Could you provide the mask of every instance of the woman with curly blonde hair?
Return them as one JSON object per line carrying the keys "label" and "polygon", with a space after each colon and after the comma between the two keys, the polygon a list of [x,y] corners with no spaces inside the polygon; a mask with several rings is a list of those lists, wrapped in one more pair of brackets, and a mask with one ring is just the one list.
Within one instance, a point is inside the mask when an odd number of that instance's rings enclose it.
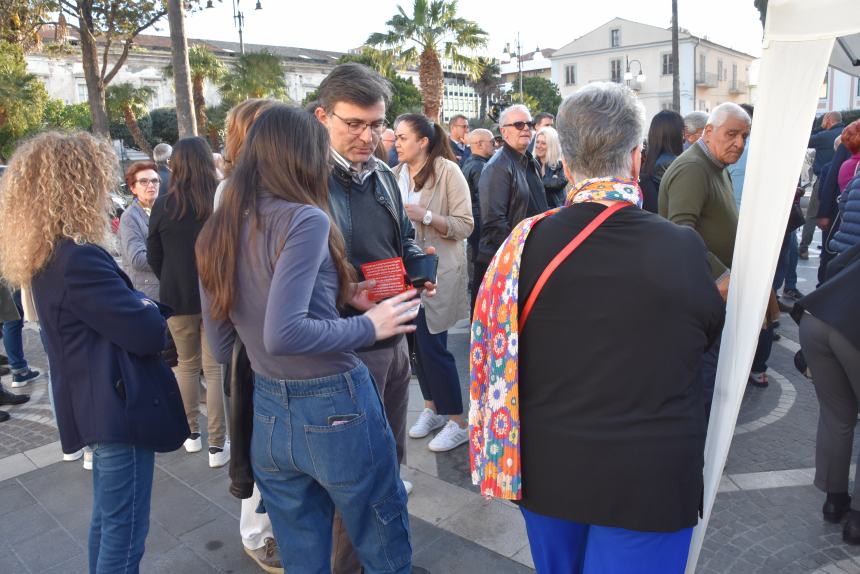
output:
{"label": "woman with curly blonde hair", "polygon": [[155,452],[175,451],[190,433],[175,378],[159,355],[165,343],[166,322],[158,305],[138,292],[102,245],[109,227],[109,190],[119,182],[117,159],[109,143],[86,133],[63,134],[51,132],[37,136],[17,149],[0,184],[0,271],[17,286],[30,283],[52,371],[51,382],[62,449],[68,455],[87,445],[93,450],[93,508],[89,539],[89,572],[94,574],[138,570],[148,529]]}

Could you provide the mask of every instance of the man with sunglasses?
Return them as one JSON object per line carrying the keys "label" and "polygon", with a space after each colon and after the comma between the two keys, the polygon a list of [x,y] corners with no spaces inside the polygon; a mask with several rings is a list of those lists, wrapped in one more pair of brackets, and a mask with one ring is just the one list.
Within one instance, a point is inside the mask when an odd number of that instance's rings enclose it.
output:
{"label": "man with sunglasses", "polygon": [[[405,261],[425,254],[415,242],[415,229],[405,213],[398,184],[390,168],[382,161],[376,159],[374,153],[387,127],[385,116],[386,107],[391,98],[391,86],[380,74],[356,62],[338,65],[323,81],[318,90],[318,104],[313,113],[327,129],[330,137],[332,170],[329,179],[329,198],[331,214],[344,237],[348,258],[360,276],[360,264],[400,257]],[[409,383],[411,371],[407,344],[404,335],[398,335],[356,352],[369,369],[382,397],[385,413],[395,438],[398,461],[403,463]],[[332,574],[357,574],[362,570],[340,518],[336,514],[333,532]],[[343,316],[361,315],[360,311],[347,307]],[[412,484],[403,482],[408,494]],[[435,284],[426,283],[425,288],[435,289]]]}
{"label": "man with sunglasses", "polygon": [[499,120],[503,143],[501,148],[485,165],[479,181],[479,195],[481,220],[478,253],[475,261],[472,292],[476,294],[489,263],[502,243],[508,236],[513,228],[523,219],[543,212],[548,209],[545,192],[536,162],[527,148],[532,138],[534,127],[529,109],[522,105],[518,104],[506,108],[502,113]]}

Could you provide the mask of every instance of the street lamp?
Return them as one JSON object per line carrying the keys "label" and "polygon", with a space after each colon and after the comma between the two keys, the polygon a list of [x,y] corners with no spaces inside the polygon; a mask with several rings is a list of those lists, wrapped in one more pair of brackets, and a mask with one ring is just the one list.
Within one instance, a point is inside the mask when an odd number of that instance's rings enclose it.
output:
{"label": "street lamp", "polygon": [[626,62],[626,70],[624,74],[624,78],[627,83],[628,88],[630,83],[630,82],[634,77],[631,71],[631,64],[638,64],[639,68],[639,72],[636,78],[637,83],[644,83],[646,77],[643,70],[642,65],[640,61],[636,59],[630,61],[629,57],[625,56]]}
{"label": "street lamp", "polygon": [[[240,53],[244,54],[243,30],[245,17],[240,8],[240,0],[232,0],[233,15],[234,23],[238,29],[240,49]],[[255,7],[255,10],[262,10],[261,0],[257,0]],[[208,0],[206,7],[208,9],[213,7],[213,0]],[[223,0],[219,0],[220,4]]]}
{"label": "street lamp", "polygon": [[523,89],[523,82],[522,59],[522,50],[520,42],[520,34],[518,31],[517,36],[516,53],[511,52],[510,43],[507,43],[503,52],[504,53],[512,57],[516,57],[518,66],[519,82],[520,102],[524,102]]}

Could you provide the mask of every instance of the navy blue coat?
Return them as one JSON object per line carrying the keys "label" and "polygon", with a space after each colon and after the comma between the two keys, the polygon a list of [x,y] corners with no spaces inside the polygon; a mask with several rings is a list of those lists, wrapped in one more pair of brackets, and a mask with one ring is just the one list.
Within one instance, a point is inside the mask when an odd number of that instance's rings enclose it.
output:
{"label": "navy blue coat", "polygon": [[829,245],[830,249],[837,253],[842,253],[860,242],[860,175],[855,175],[848,183],[840,198],[841,221],[838,229],[833,236]]}
{"label": "navy blue coat", "polygon": [[177,383],[170,369],[159,355],[166,344],[166,323],[158,307],[133,288],[131,282],[106,250],[91,244],[78,245],[67,239],[58,243],[46,267],[32,278],[32,289],[51,367],[51,383],[63,453],[73,453],[88,444],[100,442],[130,444],[160,452],[172,451],[180,447],[190,433]]}

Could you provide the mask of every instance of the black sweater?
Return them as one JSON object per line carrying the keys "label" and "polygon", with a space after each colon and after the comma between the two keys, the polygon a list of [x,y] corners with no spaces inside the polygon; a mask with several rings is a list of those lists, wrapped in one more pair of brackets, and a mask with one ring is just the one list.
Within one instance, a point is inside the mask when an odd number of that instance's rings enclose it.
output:
{"label": "black sweater", "polygon": [[177,219],[172,216],[176,211],[176,202],[173,193],[157,198],[151,211],[147,244],[147,261],[160,282],[160,301],[173,309],[176,315],[191,315],[201,313],[201,308],[196,260],[194,249],[196,240],[206,220],[197,220],[193,209],[188,209],[182,218]]}
{"label": "black sweater", "polygon": [[[696,525],[703,488],[703,453],[706,429],[703,391],[698,372],[702,355],[721,331],[725,307],[712,280],[703,242],[693,230],[678,226],[648,212],[630,206],[613,215],[562,264],[545,285],[532,310],[527,327],[520,335],[519,382],[522,448],[523,505],[532,512],[574,521],[641,531],[672,531]],[[540,222],[531,233],[523,251],[518,300],[523,304],[538,278],[553,257],[605,207],[597,203],[576,204]]]}

